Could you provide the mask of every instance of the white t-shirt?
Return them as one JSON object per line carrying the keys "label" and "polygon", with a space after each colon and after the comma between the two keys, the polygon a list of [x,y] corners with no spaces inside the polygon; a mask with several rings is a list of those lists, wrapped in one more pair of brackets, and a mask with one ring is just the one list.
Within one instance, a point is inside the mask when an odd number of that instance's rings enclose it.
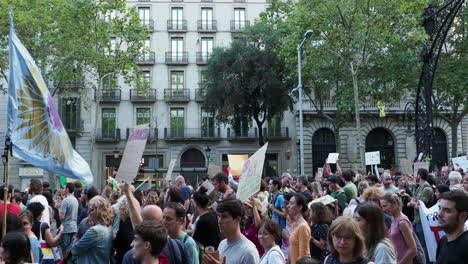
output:
{"label": "white t-shirt", "polygon": [[278,245],[273,246],[268,252],[264,253],[263,257],[261,259],[260,264],[284,264],[285,262],[285,257],[283,253]]}
{"label": "white t-shirt", "polygon": [[38,202],[42,204],[44,206],[44,210],[42,215],[41,220],[42,223],[47,223],[50,227],[50,220],[49,205],[47,199],[42,195],[35,195],[29,202],[29,203]]}

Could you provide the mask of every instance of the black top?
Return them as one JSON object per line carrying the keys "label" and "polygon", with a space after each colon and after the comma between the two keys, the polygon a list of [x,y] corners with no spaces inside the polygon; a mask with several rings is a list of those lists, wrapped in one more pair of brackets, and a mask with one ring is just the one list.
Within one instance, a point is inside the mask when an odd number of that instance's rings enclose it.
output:
{"label": "black top", "polygon": [[329,255],[325,263],[326,264],[366,264],[370,262],[370,260],[365,258],[357,261],[349,262],[344,263],[334,259],[331,255]]}
{"label": "black top", "polygon": [[456,239],[450,242],[448,242],[447,236],[443,236],[438,245],[437,250],[436,260],[437,260],[436,264],[457,264],[466,263],[468,256],[468,232],[466,231]]}
{"label": "black top", "polygon": [[[320,240],[321,239],[325,241],[327,241],[328,229],[328,225],[324,224],[313,224],[311,227],[311,234],[316,240]],[[323,250],[319,248],[313,243],[311,238],[310,245],[310,251],[311,257],[317,260],[322,261],[325,255],[324,252],[326,250],[326,246],[324,250]]]}
{"label": "black top", "polygon": [[312,197],[311,192],[307,189],[303,192],[300,193],[305,196],[307,201],[308,202],[312,201]]}
{"label": "black top", "polygon": [[119,227],[119,229],[114,240],[114,247],[116,251],[116,264],[118,264],[122,263],[122,260],[126,252],[130,250],[131,248],[130,244],[131,244],[134,238],[134,234],[132,224],[130,218],[129,218],[125,221],[120,220]]}
{"label": "black top", "polygon": [[220,242],[220,237],[218,223],[216,215],[210,212],[199,217],[198,222],[197,220],[195,231],[193,236],[194,240],[201,244],[205,247],[212,246],[217,249]]}
{"label": "black top", "polygon": [[45,231],[50,228],[48,224],[46,223],[42,223],[41,225],[41,222],[37,220],[35,220],[33,224],[32,231],[36,236],[39,241],[40,237],[39,231],[41,228],[42,235],[42,239],[45,240]]}

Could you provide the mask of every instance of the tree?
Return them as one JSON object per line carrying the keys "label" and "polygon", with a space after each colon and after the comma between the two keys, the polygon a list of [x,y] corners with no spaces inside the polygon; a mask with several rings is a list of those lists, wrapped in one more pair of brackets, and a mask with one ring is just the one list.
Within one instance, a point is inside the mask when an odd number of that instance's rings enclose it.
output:
{"label": "tree", "polygon": [[236,131],[240,129],[238,120],[242,120],[250,125],[254,121],[258,129],[260,146],[264,145],[263,125],[270,119],[281,117],[291,104],[289,93],[292,83],[286,71],[283,59],[277,56],[273,51],[279,44],[279,39],[273,29],[262,23],[257,23],[247,29],[245,33],[240,35],[231,44],[230,48],[219,48],[214,50],[209,60],[208,65],[204,73],[204,79],[201,90],[206,93],[203,105],[206,111],[213,113],[217,122],[232,125]]}

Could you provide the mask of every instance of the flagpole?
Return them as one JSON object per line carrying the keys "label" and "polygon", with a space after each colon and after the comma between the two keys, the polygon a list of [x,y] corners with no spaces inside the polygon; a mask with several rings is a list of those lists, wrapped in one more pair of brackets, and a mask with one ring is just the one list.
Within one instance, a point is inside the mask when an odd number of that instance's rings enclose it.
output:
{"label": "flagpole", "polygon": [[5,142],[5,147],[3,157],[5,174],[4,177],[4,183],[3,212],[3,218],[2,233],[2,237],[5,236],[6,232],[7,222],[7,210],[8,190],[8,182],[10,169],[9,166],[9,158],[11,150],[11,143],[9,138],[7,138]]}

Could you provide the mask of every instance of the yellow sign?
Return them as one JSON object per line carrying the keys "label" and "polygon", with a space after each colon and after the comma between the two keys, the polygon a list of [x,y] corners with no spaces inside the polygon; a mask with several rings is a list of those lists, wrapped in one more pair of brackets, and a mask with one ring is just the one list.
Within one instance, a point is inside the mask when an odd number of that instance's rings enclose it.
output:
{"label": "yellow sign", "polygon": [[240,176],[242,173],[242,169],[244,165],[244,164],[248,159],[248,155],[228,155],[228,158],[230,170],[232,176]]}

